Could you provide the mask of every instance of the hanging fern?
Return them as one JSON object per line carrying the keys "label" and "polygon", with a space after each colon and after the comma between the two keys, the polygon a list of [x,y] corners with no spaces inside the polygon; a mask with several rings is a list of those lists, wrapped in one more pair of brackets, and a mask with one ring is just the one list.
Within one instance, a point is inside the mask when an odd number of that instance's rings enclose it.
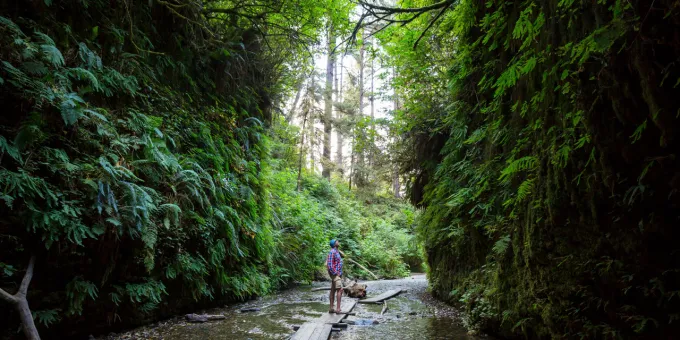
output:
{"label": "hanging fern", "polygon": [[501,171],[501,175],[499,178],[500,181],[506,182],[510,180],[512,176],[520,172],[527,171],[532,171],[537,167],[538,163],[538,159],[533,156],[526,156],[519,159],[512,161]]}
{"label": "hanging fern", "polygon": [[521,183],[517,190],[517,195],[516,202],[519,203],[523,201],[529,196],[532,194],[536,180],[534,178],[530,178]]}

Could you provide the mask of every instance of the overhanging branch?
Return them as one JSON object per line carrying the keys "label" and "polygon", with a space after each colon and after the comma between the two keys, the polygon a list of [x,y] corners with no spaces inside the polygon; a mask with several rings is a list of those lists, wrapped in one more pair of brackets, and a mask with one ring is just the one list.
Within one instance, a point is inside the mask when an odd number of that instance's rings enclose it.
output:
{"label": "overhanging branch", "polygon": [[[351,45],[356,41],[356,36],[361,29],[381,22],[385,24],[368,36],[372,36],[393,24],[397,23],[404,26],[412,22],[422,15],[431,11],[439,10],[438,14],[433,18],[425,29],[421,33],[414,44],[413,48],[415,49],[422,38],[426,33],[457,0],[446,0],[430,5],[421,7],[413,8],[389,7],[371,3],[363,0],[358,0],[357,4],[362,7],[364,11],[350,36],[337,46],[344,44]],[[399,14],[413,14],[403,19],[393,17]],[[370,17],[374,20],[365,20]]]}

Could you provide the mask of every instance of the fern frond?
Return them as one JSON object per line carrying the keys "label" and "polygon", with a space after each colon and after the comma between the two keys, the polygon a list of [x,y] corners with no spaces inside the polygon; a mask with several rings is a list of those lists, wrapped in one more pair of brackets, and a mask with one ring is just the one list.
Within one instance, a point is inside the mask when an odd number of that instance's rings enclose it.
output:
{"label": "fern frond", "polygon": [[495,243],[492,249],[493,253],[498,256],[503,255],[507,250],[509,246],[510,241],[510,237],[509,235],[505,235],[501,237],[495,242]]}
{"label": "fern frond", "polygon": [[27,37],[26,36],[20,28],[14,22],[9,19],[2,16],[0,16],[0,24],[13,33],[14,36],[25,37]]}
{"label": "fern frond", "polygon": [[67,74],[71,77],[80,80],[87,80],[95,91],[101,91],[100,83],[94,74],[87,70],[82,68],[69,68]]}
{"label": "fern frond", "polygon": [[531,178],[530,178],[521,183],[518,189],[517,194],[517,198],[516,202],[518,203],[521,202],[528,197],[532,193],[535,183],[535,179]]}
{"label": "fern frond", "polygon": [[538,159],[533,156],[526,156],[519,159],[513,161],[505,168],[501,171],[501,175],[498,179],[506,183],[513,175],[522,171],[534,170],[538,164]]}
{"label": "fern frond", "polygon": [[0,136],[0,156],[4,153],[8,154],[11,158],[12,157],[15,161],[22,162],[21,155],[18,149],[14,145],[10,145],[4,136]]}
{"label": "fern frond", "polygon": [[29,74],[38,76],[42,76],[46,74],[47,74],[48,70],[47,66],[43,63],[38,61],[26,61],[28,62],[23,62],[20,66],[22,70]]}
{"label": "fern frond", "polygon": [[64,58],[60,51],[57,47],[53,45],[44,44],[40,46],[40,50],[42,54],[44,60],[48,62],[54,66],[57,67],[63,66],[65,62]]}
{"label": "fern frond", "polygon": [[83,111],[80,105],[86,103],[83,99],[75,93],[67,93],[62,96],[62,100],[59,106],[64,122],[67,126],[73,125],[82,115]]}

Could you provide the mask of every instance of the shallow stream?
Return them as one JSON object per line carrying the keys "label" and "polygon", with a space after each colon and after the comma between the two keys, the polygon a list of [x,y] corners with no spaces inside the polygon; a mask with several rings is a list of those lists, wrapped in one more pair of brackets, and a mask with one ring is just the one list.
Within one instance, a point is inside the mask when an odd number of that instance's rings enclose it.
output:
{"label": "shallow stream", "polygon": [[[292,327],[316,319],[328,310],[328,291],[310,292],[311,286],[301,286],[273,295],[244,303],[199,312],[209,314],[222,314],[226,316],[225,320],[196,324],[186,322],[182,316],[123,333],[110,335],[101,339],[157,339],[172,340],[205,339],[288,339],[294,332]],[[368,296],[374,296],[391,289],[403,288],[408,291],[387,301],[388,310],[381,316],[382,305],[357,304],[354,310],[357,315],[347,318],[355,323],[345,330],[332,333],[331,339],[347,340],[352,339],[480,339],[481,337],[468,335],[465,329],[460,325],[457,310],[433,300],[426,291],[427,281],[424,275],[414,275],[405,279],[362,282],[368,285],[367,290]],[[255,312],[239,312],[244,308],[260,308]],[[327,285],[318,282],[313,287]]]}

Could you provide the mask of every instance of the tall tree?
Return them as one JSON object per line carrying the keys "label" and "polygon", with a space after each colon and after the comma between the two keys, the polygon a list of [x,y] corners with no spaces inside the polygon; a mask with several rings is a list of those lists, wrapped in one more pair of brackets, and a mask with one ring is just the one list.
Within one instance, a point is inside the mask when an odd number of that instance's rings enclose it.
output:
{"label": "tall tree", "polygon": [[[358,131],[355,126],[353,149],[353,166],[352,164],[354,175],[355,185],[360,185],[363,181],[363,175],[365,159],[364,154],[363,140],[365,131],[362,129]],[[363,118],[364,96],[365,98],[364,83],[365,53],[365,45],[363,39],[360,44],[359,56],[358,60],[359,74],[358,84],[359,88],[359,104],[357,117],[355,117],[355,122],[359,121]],[[354,164],[355,159],[358,164]],[[362,138],[356,138],[360,136]],[[350,186],[351,188],[351,181]]]}
{"label": "tall tree", "polygon": [[297,81],[298,82],[297,87],[296,95],[289,111],[285,116],[285,120],[289,123],[291,122],[295,114],[299,100],[303,91],[304,86],[307,79],[307,75],[305,73],[301,73]]}
{"label": "tall tree", "polygon": [[375,53],[374,38],[371,38],[370,43],[370,94],[369,98],[370,102],[370,133],[369,166],[373,165],[375,161],[375,107],[374,103],[375,97],[374,78],[375,72],[374,65]]}
{"label": "tall tree", "polygon": [[[396,152],[392,152],[391,156],[393,161],[392,168],[393,168],[392,181],[392,185],[393,193],[395,198],[400,198],[401,185],[399,175],[399,166],[396,157]],[[396,86],[393,85],[393,116],[399,108],[399,100],[397,92]],[[392,69],[392,80],[394,83],[394,79],[396,79],[396,69],[394,66]],[[396,139],[396,132],[392,132],[393,138],[392,145],[395,145]]]}
{"label": "tall tree", "polygon": [[321,162],[322,166],[322,176],[327,179],[330,179],[332,165],[331,156],[331,144],[333,99],[333,78],[335,63],[335,55],[334,51],[335,47],[335,37],[334,26],[331,20],[329,19],[328,27],[327,47],[326,78],[324,96],[324,104],[325,104],[323,120],[324,130],[323,150]]}
{"label": "tall tree", "polygon": [[297,190],[301,192],[302,186],[302,177],[303,161],[305,158],[305,132],[308,118],[312,109],[313,105],[313,100],[311,92],[312,90],[312,86],[308,84],[307,90],[307,94],[306,94],[302,104],[302,127],[300,135],[299,158],[298,169],[297,186]]}
{"label": "tall tree", "polygon": [[[336,123],[336,138],[337,142],[336,163],[341,178],[344,174],[343,148],[344,144],[344,132],[339,128],[339,124],[342,120],[342,110],[336,108],[336,115],[335,119]],[[336,100],[338,103],[342,103],[343,70],[344,64],[344,55],[340,57],[340,62],[336,64],[336,69],[337,71],[335,77],[336,83],[335,90],[336,96]],[[337,82],[339,77],[339,83]]]}

